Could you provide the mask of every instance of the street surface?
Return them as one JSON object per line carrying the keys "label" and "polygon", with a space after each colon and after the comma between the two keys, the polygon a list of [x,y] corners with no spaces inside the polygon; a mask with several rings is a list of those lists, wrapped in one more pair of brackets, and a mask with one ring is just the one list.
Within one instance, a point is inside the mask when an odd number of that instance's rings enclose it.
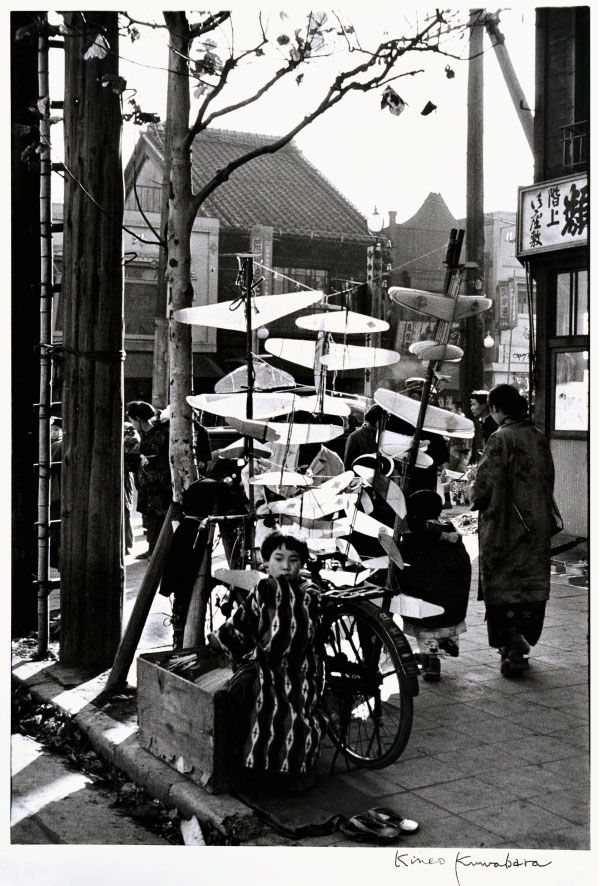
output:
{"label": "street surface", "polygon": [[115,798],[110,791],[93,785],[91,779],[67,766],[60,757],[46,753],[42,745],[29,736],[14,734],[11,739],[12,798],[11,805],[11,844],[63,844],[150,845],[170,846],[167,841],[145,829],[110,806]]}
{"label": "street surface", "polygon": [[[350,816],[376,806],[387,806],[420,823],[419,832],[401,840],[406,851],[418,847],[459,847],[586,850],[590,848],[589,685],[589,596],[587,576],[577,569],[577,557],[586,556],[584,549],[559,557],[568,562],[555,566],[542,639],[531,651],[531,669],[518,679],[503,678],[498,654],[488,646],[483,604],[477,600],[477,536],[464,537],[474,566],[466,633],[460,637],[460,657],[442,659],[442,676],[439,684],[420,682],[411,737],[400,759],[382,771],[350,770],[338,756],[332,769],[332,751],[329,739],[324,744],[318,785],[304,796],[262,793],[253,799],[263,810],[288,827],[323,822],[335,813]],[[144,837],[137,829],[127,832],[120,815],[100,829],[97,816],[115,812],[102,808],[83,776],[50,768],[56,764],[31,751],[35,758],[15,775],[16,835],[21,838],[53,834],[57,842],[86,842],[74,827],[73,819],[92,820],[97,843],[100,830],[110,843],[138,842]],[[171,647],[170,600],[156,595],[138,652]],[[127,561],[125,624],[148,563],[129,555]],[[290,841],[303,846],[355,846],[341,833]],[[273,836],[246,841],[245,845],[290,845],[288,838]],[[145,547],[136,518],[134,555]],[[44,785],[55,785],[56,795],[43,792]],[[135,684],[135,665],[130,669],[129,682]]]}

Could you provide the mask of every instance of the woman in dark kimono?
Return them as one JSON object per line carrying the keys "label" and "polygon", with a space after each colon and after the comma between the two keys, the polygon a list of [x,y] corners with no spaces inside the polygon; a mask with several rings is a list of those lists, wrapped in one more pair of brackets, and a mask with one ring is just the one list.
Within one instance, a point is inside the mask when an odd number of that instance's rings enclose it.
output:
{"label": "woman in dark kimono", "polygon": [[227,654],[233,662],[234,677],[245,668],[250,676],[244,691],[238,694],[240,709],[234,712],[239,734],[242,767],[259,772],[303,776],[311,772],[317,760],[325,724],[320,702],[324,686],[324,665],[318,653],[316,640],[321,613],[320,593],[317,587],[300,579],[300,569],[309,557],[305,543],[289,535],[274,533],[265,539],[260,550],[269,576],[260,581],[228,621],[208,637],[211,647]]}
{"label": "woman in dark kimono", "polygon": [[136,477],[136,484],[138,492],[137,510],[141,513],[148,543],[148,552],[138,555],[138,559],[151,557],[172,499],[171,473],[169,459],[169,421],[161,421],[153,406],[145,401],[132,401],[127,406],[127,417],[141,438],[139,450],[140,462]]}
{"label": "woman in dark kimono", "polygon": [[550,586],[550,546],[553,503],[554,467],[548,441],[526,418],[526,402],[514,387],[503,383],[491,389],[488,396],[490,414],[499,427],[488,439],[470,489],[472,508],[479,511],[480,596],[485,602],[490,647],[498,648],[502,658],[501,672],[507,677],[517,674],[529,668],[528,653],[540,638]]}

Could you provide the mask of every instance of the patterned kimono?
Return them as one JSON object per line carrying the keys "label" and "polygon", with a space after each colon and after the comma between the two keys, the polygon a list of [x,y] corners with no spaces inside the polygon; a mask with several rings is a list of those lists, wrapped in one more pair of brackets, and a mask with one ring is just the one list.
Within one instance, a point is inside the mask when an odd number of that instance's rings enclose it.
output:
{"label": "patterned kimono", "polygon": [[228,621],[211,635],[211,646],[217,644],[232,658],[234,669],[252,662],[255,666],[250,700],[251,709],[245,735],[241,736],[243,744],[242,765],[251,769],[297,775],[307,773],[316,762],[326,725],[320,702],[324,686],[324,667],[316,648],[316,636],[321,610],[319,589],[309,583],[291,584],[281,577],[275,588],[270,580],[262,579]]}
{"label": "patterned kimono", "polygon": [[552,498],[554,479],[554,467],[548,441],[528,420],[505,420],[489,438],[470,489],[470,496],[473,509],[479,510],[480,592],[486,605],[490,646],[504,645],[511,618],[531,645],[536,643],[542,631],[545,603],[550,591],[550,553]]}

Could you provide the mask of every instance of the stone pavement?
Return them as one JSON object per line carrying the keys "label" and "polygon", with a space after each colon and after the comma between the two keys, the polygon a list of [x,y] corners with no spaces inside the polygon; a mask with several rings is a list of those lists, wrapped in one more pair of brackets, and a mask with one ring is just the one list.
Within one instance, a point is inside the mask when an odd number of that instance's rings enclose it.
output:
{"label": "stone pavement", "polygon": [[[587,580],[577,562],[588,558],[584,547],[563,555],[555,566],[544,631],[532,653],[530,670],[517,680],[501,677],[497,652],[488,647],[483,605],[476,600],[475,583],[477,559],[471,540],[475,579],[459,658],[442,660],[442,679],[437,685],[421,682],[410,740],[398,762],[381,771],[349,770],[339,756],[331,772],[333,749],[326,744],[322,755],[320,784],[304,795],[265,793],[250,798],[265,812],[287,827],[321,822],[336,813],[351,815],[375,806],[389,806],[420,822],[419,832],[400,841],[404,847],[462,847],[542,849],[586,849],[590,848],[589,812],[589,600]],[[29,685],[33,693],[70,711],[98,750],[169,807],[177,806],[184,818],[195,815],[246,845],[354,846],[342,833],[301,839],[282,836],[237,797],[211,795],[138,746],[135,705],[122,701],[99,710],[94,703],[103,686],[107,673],[85,685],[53,663],[15,662],[13,676]],[[139,651],[170,645],[171,630],[165,622],[170,602],[158,597]],[[127,571],[127,594],[130,604],[143,573],[145,561],[134,561]]]}
{"label": "stone pavement", "polygon": [[124,845],[128,846],[149,845],[165,847],[171,845],[159,836],[153,834],[114,808],[113,795],[107,790],[93,785],[91,779],[67,766],[60,758],[45,751],[41,744],[28,736],[16,734],[11,737],[11,762],[12,784],[10,835],[12,844]]}

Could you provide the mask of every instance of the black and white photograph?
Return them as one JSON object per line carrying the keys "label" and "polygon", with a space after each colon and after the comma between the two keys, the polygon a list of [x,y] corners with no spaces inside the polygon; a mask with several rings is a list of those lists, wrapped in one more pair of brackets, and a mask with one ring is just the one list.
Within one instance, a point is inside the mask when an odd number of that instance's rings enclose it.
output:
{"label": "black and white photograph", "polygon": [[572,2],[487,9],[384,2],[318,8],[234,2],[223,9],[184,11],[158,3],[122,9],[7,10],[10,111],[10,316],[5,338],[11,489],[7,514],[11,722],[6,734],[5,840],[0,855],[2,884],[164,884],[165,878],[253,886],[284,876],[289,884],[315,882],[467,886],[593,884],[600,876],[593,832],[594,651],[590,581],[590,198],[593,7]]}

